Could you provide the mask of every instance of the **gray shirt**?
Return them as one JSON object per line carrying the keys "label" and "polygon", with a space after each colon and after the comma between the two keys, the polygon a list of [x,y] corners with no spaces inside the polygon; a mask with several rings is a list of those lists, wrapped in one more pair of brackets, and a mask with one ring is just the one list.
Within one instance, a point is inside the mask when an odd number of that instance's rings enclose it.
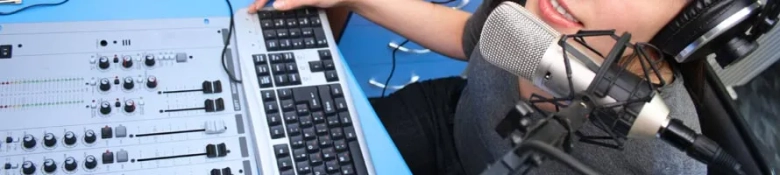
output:
{"label": "gray shirt", "polygon": [[[501,1],[497,0],[485,0],[469,20],[466,26],[463,38],[463,44],[466,54],[470,56],[467,72],[468,82],[460,98],[455,116],[454,130],[455,142],[458,153],[465,170],[469,174],[478,174],[499,157],[507,153],[511,147],[509,141],[501,138],[493,129],[520,98],[520,94],[518,90],[518,77],[487,62],[483,58],[477,46],[482,27],[488,14]],[[603,174],[706,174],[706,166],[693,159],[659,139],[641,140],[632,139],[625,142],[624,151],[583,143],[577,143],[571,155]],[[676,76],[676,80],[666,86],[661,94],[664,100],[671,110],[671,117],[680,119],[687,125],[700,132],[698,118],[693,104],[683,85],[683,81],[680,76]],[[553,161],[546,161],[542,166],[533,171],[533,174],[575,174],[564,165]],[[580,130],[587,135],[604,135],[589,123]]]}

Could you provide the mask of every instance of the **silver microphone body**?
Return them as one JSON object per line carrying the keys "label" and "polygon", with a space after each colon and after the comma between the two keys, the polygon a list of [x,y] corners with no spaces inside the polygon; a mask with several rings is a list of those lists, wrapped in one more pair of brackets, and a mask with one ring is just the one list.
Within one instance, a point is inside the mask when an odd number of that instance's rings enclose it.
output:
{"label": "silver microphone body", "polygon": [[[503,69],[532,82],[535,86],[556,97],[565,97],[570,93],[563,51],[558,42],[562,35],[543,22],[537,17],[518,4],[508,1],[495,8],[486,21],[481,36],[478,46],[485,60]],[[661,130],[667,126],[670,120],[668,107],[659,95],[654,95],[651,101],[647,102],[638,110],[635,118],[629,119],[617,119],[626,122],[627,128],[617,132],[630,138],[655,138]],[[587,89],[596,75],[595,70],[600,64],[587,56],[588,52],[583,52],[579,50],[574,51],[567,49],[568,58],[570,62],[572,86],[575,92],[581,92]],[[609,104],[617,102],[616,98],[624,101],[623,97],[630,97],[630,89],[615,88],[610,90],[607,96],[596,100],[597,104]]]}

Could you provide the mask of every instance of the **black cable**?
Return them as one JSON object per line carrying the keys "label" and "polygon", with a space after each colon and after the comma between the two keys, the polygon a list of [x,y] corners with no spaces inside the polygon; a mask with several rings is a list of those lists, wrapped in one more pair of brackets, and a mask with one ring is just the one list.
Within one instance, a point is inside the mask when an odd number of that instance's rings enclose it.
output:
{"label": "black cable", "polygon": [[242,83],[242,81],[236,78],[234,74],[229,71],[225,62],[226,62],[226,54],[227,48],[230,43],[230,41],[232,37],[232,33],[234,29],[234,14],[232,5],[230,2],[230,0],[226,0],[227,4],[229,8],[230,16],[230,20],[228,32],[227,37],[226,37],[222,51],[221,58],[222,65],[224,70],[228,75],[228,76],[232,82],[241,83]]}
{"label": "black cable", "polygon": [[451,2],[455,2],[455,0],[448,0],[444,1],[431,1],[431,3],[436,4],[446,4]]}
{"label": "black cable", "polygon": [[24,7],[10,12],[0,12],[0,16],[3,16],[12,15],[28,9],[36,7],[55,6],[61,5],[69,1],[70,0],[63,0],[63,1],[56,3],[44,3],[36,4]]}
{"label": "black cable", "polygon": [[383,97],[385,96],[385,92],[394,73],[396,66],[396,54],[399,49],[404,45],[410,41],[410,40],[407,39],[399,44],[396,48],[393,49],[392,54],[392,65],[390,73],[385,82],[381,95],[381,97]]}
{"label": "black cable", "polygon": [[592,175],[600,174],[583,163],[577,160],[573,157],[550,145],[537,140],[527,140],[522,143],[517,149],[518,153],[521,154],[528,149],[539,152],[545,154],[549,157],[551,157],[563,163],[581,174]]}

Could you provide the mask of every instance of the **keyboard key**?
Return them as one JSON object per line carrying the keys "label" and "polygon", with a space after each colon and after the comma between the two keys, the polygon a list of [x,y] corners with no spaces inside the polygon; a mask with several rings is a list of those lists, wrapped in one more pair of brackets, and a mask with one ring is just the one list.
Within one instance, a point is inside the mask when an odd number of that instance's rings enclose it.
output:
{"label": "keyboard key", "polygon": [[344,111],[346,112],[341,112],[338,114],[340,121],[340,122],[342,125],[343,126],[350,126],[352,124],[351,119],[351,117],[348,111]]}
{"label": "keyboard key", "polygon": [[261,20],[261,28],[265,30],[265,29],[269,29],[274,27],[273,21],[269,19],[265,20]]}
{"label": "keyboard key", "polygon": [[298,124],[296,123],[292,124],[288,124],[287,126],[287,130],[288,134],[292,136],[296,136],[296,135],[300,134],[300,129]]}
{"label": "keyboard key", "polygon": [[283,157],[285,158],[278,159],[278,166],[280,170],[286,170],[292,168],[292,159],[289,157]]}
{"label": "keyboard key", "polygon": [[330,50],[325,49],[323,50],[318,50],[319,58],[321,60],[330,60],[332,59],[332,55],[330,51]]}
{"label": "keyboard key", "polygon": [[315,48],[316,44],[315,40],[313,39],[315,38],[308,37],[306,38],[303,39],[303,40],[305,48]]}
{"label": "keyboard key", "polygon": [[368,173],[363,157],[360,147],[360,146],[357,141],[350,141],[349,144],[349,151],[352,156],[352,160],[356,173],[362,175],[367,175]]}
{"label": "keyboard key", "polygon": [[264,102],[272,101],[276,100],[274,91],[272,90],[263,90],[265,91],[261,91],[261,95]]}
{"label": "keyboard key", "polygon": [[260,76],[269,75],[269,70],[268,65],[262,64],[263,65],[258,65],[254,66],[256,67],[256,74]]}
{"label": "keyboard key", "polygon": [[[281,90],[277,90],[279,97],[279,99],[283,99],[283,100],[287,99],[291,99],[292,97],[292,90],[288,89],[279,89]],[[273,93],[273,91],[269,91],[272,93]]]}
{"label": "keyboard key", "polygon": [[345,153],[341,153],[337,154],[337,159],[339,163],[344,164],[349,164],[347,163],[351,162],[351,156],[350,158],[349,152],[343,152]]}
{"label": "keyboard key", "polygon": [[288,37],[289,33],[287,29],[277,29],[275,33],[276,33],[278,38],[284,38]]}
{"label": "keyboard key", "polygon": [[335,70],[335,66],[332,60],[324,60],[322,61],[323,67],[326,70]]}
{"label": "keyboard key", "polygon": [[289,170],[284,170],[280,172],[280,175],[295,175],[295,172],[291,169]]}
{"label": "keyboard key", "polygon": [[311,170],[311,168],[308,162],[298,162],[296,165],[296,167],[298,174],[306,174],[310,172]]}
{"label": "keyboard key", "polygon": [[294,73],[290,74],[288,74],[289,84],[292,85],[297,85],[301,84],[300,78],[299,75],[300,74]]}
{"label": "keyboard key", "polygon": [[289,124],[293,123],[297,123],[298,121],[298,115],[294,112],[284,112],[283,118],[284,116],[285,122],[287,122]]}
{"label": "keyboard key", "polygon": [[272,86],[271,77],[272,76],[258,76],[258,79],[260,88],[265,88],[270,87]]}
{"label": "keyboard key", "polygon": [[335,70],[331,70],[329,71],[325,71],[325,75],[326,81],[330,82],[334,81],[338,81],[339,80],[338,77],[337,72]]}
{"label": "keyboard key", "polygon": [[330,89],[328,85],[324,85],[322,86],[318,86],[318,90],[320,95],[321,102],[323,106],[324,112],[327,115],[332,115],[336,112],[334,104],[330,94]]}
{"label": "keyboard key", "polygon": [[274,78],[275,85],[279,86],[283,86],[288,84],[288,77],[285,75],[275,75]]}
{"label": "keyboard key", "polygon": [[319,135],[327,135],[328,133],[328,128],[326,124],[322,123],[318,124],[316,124],[315,127],[315,132]]}
{"label": "keyboard key", "polygon": [[310,102],[311,99],[315,99],[319,98],[318,92],[316,87],[301,87],[297,88],[294,88],[293,91],[294,101],[297,103],[306,103]]}
{"label": "keyboard key", "polygon": [[285,27],[285,21],[282,19],[274,19],[273,22],[273,26],[276,28],[281,28]]}
{"label": "keyboard key", "polygon": [[[311,129],[311,133],[309,133],[313,136],[315,136],[314,128],[310,128],[313,124],[311,116],[306,115],[304,116],[300,116],[299,119],[299,123],[300,123],[302,127],[306,128]],[[304,129],[304,133],[306,133],[306,129]]]}
{"label": "keyboard key", "polygon": [[281,54],[282,56],[283,61],[287,63],[294,63],[295,61],[295,55],[291,52],[286,52]]}
{"label": "keyboard key", "polygon": [[331,146],[332,146],[333,143],[330,136],[328,135],[323,135],[318,138],[319,142],[321,148],[327,148]]}
{"label": "keyboard key", "polygon": [[315,124],[316,123],[321,123],[325,122],[325,118],[323,112],[312,112],[312,118]]}
{"label": "keyboard key", "polygon": [[320,153],[318,152],[314,153],[313,153],[309,155],[310,164],[313,165],[318,165],[322,163],[322,157]]}
{"label": "keyboard key", "polygon": [[286,49],[290,49],[292,46],[292,44],[290,40],[288,39],[283,39],[279,40],[279,48],[284,50]]}
{"label": "keyboard key", "polygon": [[277,113],[271,113],[273,114],[268,114],[266,115],[267,119],[269,125],[272,126],[280,125],[282,120],[280,115]]}
{"label": "keyboard key", "polygon": [[285,20],[286,22],[287,27],[298,27],[298,20],[294,18],[289,18]]}
{"label": "keyboard key", "polygon": [[310,20],[311,25],[314,26],[319,26],[321,25],[321,21],[319,17],[311,17]]}
{"label": "keyboard key", "polygon": [[[296,112],[300,115],[307,115],[309,114],[309,110],[307,105],[304,103],[305,104],[300,104],[296,105]],[[310,117],[309,119],[311,119]]]}
{"label": "keyboard key", "polygon": [[290,137],[290,142],[291,146],[293,149],[304,148],[305,144],[304,140],[303,140],[302,136],[294,136]]}
{"label": "keyboard key", "polygon": [[305,17],[316,16],[318,14],[316,9],[312,8],[302,8],[304,9],[300,9],[296,10],[296,14],[300,17],[307,16]]}
{"label": "keyboard key", "polygon": [[266,40],[266,49],[269,51],[274,51],[279,49],[279,41],[277,40]]}
{"label": "keyboard key", "polygon": [[326,171],[329,173],[335,173],[340,171],[340,167],[336,161],[334,160],[332,161],[328,161],[325,163]]}
{"label": "keyboard key", "polygon": [[335,159],[336,155],[334,148],[323,148],[322,151],[322,156],[323,160],[330,160]]}
{"label": "keyboard key", "polygon": [[275,75],[285,73],[285,65],[284,63],[281,63],[277,64],[273,64],[272,66],[272,70]]}
{"label": "keyboard key", "polygon": [[346,126],[348,127],[344,127],[344,134],[347,141],[352,141],[356,140],[356,136],[357,137],[354,129],[353,126]]}
{"label": "keyboard key", "polygon": [[334,98],[334,101],[336,108],[337,111],[346,111],[347,109],[347,104],[344,98],[340,97],[336,98]]}
{"label": "keyboard key", "polygon": [[281,63],[283,62],[282,55],[283,54],[269,54],[269,59],[272,65],[273,64]]}
{"label": "keyboard key", "polygon": [[284,128],[280,125],[276,126],[272,126],[270,129],[271,137],[274,139],[285,137],[285,135]]}
{"label": "keyboard key", "polygon": [[319,144],[317,140],[313,140],[309,141],[306,141],[306,149],[308,152],[313,153],[319,151]]}
{"label": "keyboard key", "polygon": [[307,47],[304,44],[303,39],[299,38],[295,38],[290,40],[292,45],[293,49],[303,49]]}
{"label": "keyboard key", "polygon": [[346,150],[347,149],[347,145],[345,141],[343,140],[338,140],[334,141],[334,147],[337,152],[342,152]]}
{"label": "keyboard key", "polygon": [[308,18],[302,17],[304,18],[298,18],[298,22],[299,26],[303,27],[304,26],[309,26],[310,24],[310,22]]}
{"label": "keyboard key", "polygon": [[343,96],[343,92],[340,85],[338,84],[332,84],[331,86],[330,84],[331,94],[334,97],[339,97]]}
{"label": "keyboard key", "polygon": [[340,123],[339,121],[339,117],[334,115],[334,116],[327,117],[327,125],[331,127],[331,128],[334,127],[338,127]]}
{"label": "keyboard key", "polygon": [[268,40],[266,39],[272,39],[277,38],[277,34],[275,30],[265,30],[263,31],[264,39]]}
{"label": "keyboard key", "polygon": [[260,10],[259,12],[258,10],[258,14],[257,12],[259,18],[262,19],[272,18],[273,16],[273,12],[269,11]]}
{"label": "keyboard key", "polygon": [[292,38],[297,38],[301,37],[301,29],[299,28],[293,28],[289,29],[289,37]]}
{"label": "keyboard key", "polygon": [[344,175],[355,175],[354,169],[353,169],[352,165],[345,165],[341,167],[341,174]]}
{"label": "keyboard key", "polygon": [[331,138],[335,140],[342,139],[343,137],[343,132],[341,128],[333,128],[331,129],[330,130],[330,134]]}
{"label": "keyboard key", "polygon": [[308,159],[308,154],[305,149],[301,148],[299,149],[295,149],[293,152],[293,157],[297,163],[298,162],[309,160]]}
{"label": "keyboard key", "polygon": [[255,63],[256,64],[266,64],[267,60],[268,59],[266,54],[256,54],[252,55],[252,56]]}
{"label": "keyboard key", "polygon": [[310,61],[309,63],[310,69],[312,72],[316,72],[323,71],[323,66],[321,61]]}
{"label": "keyboard key", "polygon": [[289,155],[289,149],[286,144],[278,144],[273,146],[274,150],[274,152],[277,158],[285,157]]}
{"label": "keyboard key", "polygon": [[304,139],[307,140],[311,140],[315,138],[316,138],[316,134],[313,127],[309,127],[311,128],[307,128],[303,129],[303,134],[302,134]]}
{"label": "keyboard key", "polygon": [[298,69],[297,71],[297,64],[295,63],[288,63],[284,66],[286,67],[286,71],[290,73],[297,73]]}
{"label": "keyboard key", "polygon": [[319,47],[327,47],[328,45],[327,37],[326,36],[324,31],[321,27],[320,27],[313,28],[313,29],[316,45]]}
{"label": "keyboard key", "polygon": [[283,112],[290,112],[295,110],[295,106],[292,100],[290,99],[286,100],[282,100],[281,103],[281,108]]}
{"label": "keyboard key", "polygon": [[305,27],[303,28],[301,28],[301,32],[302,36],[307,37],[313,37],[314,35],[314,33],[313,28]]}
{"label": "keyboard key", "polygon": [[328,175],[328,174],[325,170],[325,166],[323,165],[317,165],[319,166],[315,166],[312,170],[312,175]]}
{"label": "keyboard key", "polygon": [[267,114],[274,113],[278,112],[278,107],[275,101],[264,102],[264,106],[266,113]]}
{"label": "keyboard key", "polygon": [[290,11],[276,11],[276,16],[274,17],[281,18],[294,17],[295,15],[295,13]]}

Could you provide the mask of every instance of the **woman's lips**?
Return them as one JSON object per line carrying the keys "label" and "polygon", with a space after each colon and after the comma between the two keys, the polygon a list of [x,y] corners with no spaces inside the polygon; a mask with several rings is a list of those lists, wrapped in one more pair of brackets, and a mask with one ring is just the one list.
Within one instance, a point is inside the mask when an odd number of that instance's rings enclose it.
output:
{"label": "woman's lips", "polygon": [[[551,0],[539,0],[539,9],[541,13],[541,18],[545,21],[550,25],[554,27],[564,28],[579,27],[584,27],[579,23],[572,21],[568,20],[553,7]],[[559,0],[560,5],[565,7],[563,0]]]}

